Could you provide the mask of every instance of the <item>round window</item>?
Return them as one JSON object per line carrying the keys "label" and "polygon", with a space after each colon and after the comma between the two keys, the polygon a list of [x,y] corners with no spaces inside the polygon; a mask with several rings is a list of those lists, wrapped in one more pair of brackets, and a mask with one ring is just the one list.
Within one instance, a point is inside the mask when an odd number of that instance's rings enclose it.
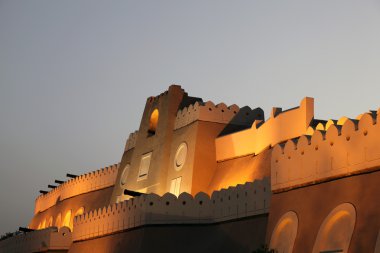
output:
{"label": "round window", "polygon": [[177,171],[181,170],[181,169],[185,163],[187,154],[187,144],[184,142],[180,144],[177,149],[174,160],[174,167]]}
{"label": "round window", "polygon": [[127,181],[128,173],[129,175],[130,164],[127,164],[124,169],[123,171],[120,179],[120,183],[121,185],[125,185]]}

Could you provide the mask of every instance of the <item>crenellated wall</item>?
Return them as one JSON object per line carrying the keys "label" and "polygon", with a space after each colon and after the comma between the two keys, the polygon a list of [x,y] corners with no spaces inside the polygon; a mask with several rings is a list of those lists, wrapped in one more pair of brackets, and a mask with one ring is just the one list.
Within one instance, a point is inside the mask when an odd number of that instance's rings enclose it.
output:
{"label": "crenellated wall", "polygon": [[126,142],[125,148],[124,151],[127,151],[134,148],[136,144],[138,136],[138,130],[134,131],[136,132],[130,133],[130,134]]}
{"label": "crenellated wall", "polygon": [[338,121],[329,121],[318,128],[326,130],[315,130],[312,136],[301,136],[300,138],[289,140],[285,143],[277,145],[273,148],[271,163],[271,182],[273,191],[278,191],[350,175],[378,169],[380,165],[380,132],[379,113],[372,112],[359,115],[356,119],[349,119],[345,117]]}
{"label": "crenellated wall", "polygon": [[307,133],[308,128],[313,121],[314,113],[314,99],[306,97],[301,102],[299,107],[284,111],[280,108],[273,108],[272,110],[271,117],[265,122],[257,120],[253,123],[251,128],[231,134],[220,137],[216,139],[216,157],[217,161],[221,161],[252,154],[257,154],[261,152],[265,149],[283,141],[300,136]]}
{"label": "crenellated wall", "polygon": [[52,227],[41,230],[38,230],[30,232],[24,234],[20,234],[0,241],[0,252],[9,253],[31,252],[35,252],[56,251],[62,252],[67,251],[70,247],[72,243],[72,234],[68,228],[64,227],[58,230],[56,227]]}
{"label": "crenellated wall", "polygon": [[189,224],[212,223],[268,213],[270,204],[270,199],[271,195],[269,178],[260,181],[250,182],[212,193],[211,199],[206,193],[199,193],[193,198],[189,193],[181,193],[178,198],[171,194],[167,193],[161,197],[155,194],[150,194],[144,195],[97,210],[78,216],[74,220],[74,224],[73,241],[84,240],[109,234],[128,229],[150,224]]}
{"label": "crenellated wall", "polygon": [[89,192],[113,186],[115,182],[118,170],[119,164],[115,164],[110,166],[85,174],[79,176],[75,178],[69,180],[60,185],[46,194],[41,195],[36,199],[35,204],[35,214],[43,211],[55,205],[58,200],[61,201],[68,198]]}
{"label": "crenellated wall", "polygon": [[215,105],[212,101],[205,102],[207,103],[196,102],[182,109],[177,112],[174,129],[178,129],[190,124],[197,120],[220,123],[226,124],[243,125],[250,125],[255,119],[264,117],[264,111],[260,108],[252,109],[247,106],[240,108],[235,104],[227,107],[224,103],[222,103]]}

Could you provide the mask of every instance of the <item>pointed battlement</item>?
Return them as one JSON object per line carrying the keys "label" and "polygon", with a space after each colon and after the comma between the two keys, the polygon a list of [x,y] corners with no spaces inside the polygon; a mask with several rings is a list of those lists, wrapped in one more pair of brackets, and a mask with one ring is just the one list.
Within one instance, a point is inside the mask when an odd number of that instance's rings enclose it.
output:
{"label": "pointed battlement", "polygon": [[75,178],[71,179],[56,187],[46,194],[38,196],[35,202],[35,214],[43,211],[55,205],[59,201],[78,195],[89,192],[109,187],[114,185],[116,178],[119,166],[119,164],[115,164],[86,174],[84,174],[79,176]]}

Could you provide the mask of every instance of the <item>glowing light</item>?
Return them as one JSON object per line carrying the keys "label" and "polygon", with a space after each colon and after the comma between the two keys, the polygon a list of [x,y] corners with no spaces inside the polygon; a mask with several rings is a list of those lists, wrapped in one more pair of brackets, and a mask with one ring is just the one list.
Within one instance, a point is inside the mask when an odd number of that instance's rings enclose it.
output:
{"label": "glowing light", "polygon": [[150,117],[149,126],[149,132],[154,134],[156,130],[158,122],[159,114],[159,113],[158,109],[154,109],[154,111],[152,113]]}

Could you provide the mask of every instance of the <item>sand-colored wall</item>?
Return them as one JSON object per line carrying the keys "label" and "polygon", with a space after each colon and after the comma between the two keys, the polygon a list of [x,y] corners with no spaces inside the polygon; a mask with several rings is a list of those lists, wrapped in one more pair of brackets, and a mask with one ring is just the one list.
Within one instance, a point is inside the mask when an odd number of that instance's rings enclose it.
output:
{"label": "sand-colored wall", "polygon": [[[119,168],[115,182],[114,188],[112,195],[110,204],[111,203],[115,203],[119,201],[122,201],[129,198],[129,196],[124,195],[124,189],[127,189],[128,184],[126,183],[123,185],[121,182],[121,177],[123,176],[124,170],[129,170],[124,173],[128,173],[128,177],[130,176],[131,170],[130,166],[133,153],[134,149],[134,146],[133,148],[126,150],[123,155],[120,163]],[[129,166],[129,169],[126,167]]]}
{"label": "sand-colored wall", "polygon": [[115,164],[86,174],[84,174],[79,176],[75,178],[71,179],[56,187],[56,188],[45,194],[40,195],[35,202],[35,214],[39,213],[55,205],[59,201],[60,201],[74,197],[78,195],[105,188],[112,187],[115,183],[115,181],[118,171],[119,164]]}
{"label": "sand-colored wall", "polygon": [[227,188],[230,186],[234,186],[238,184],[242,184],[246,182],[252,182],[255,180],[260,180],[266,177],[270,177],[270,169],[272,153],[272,149],[267,149],[259,154],[255,156],[256,155],[250,155],[233,159],[220,162],[217,163],[216,169],[207,191],[211,195],[212,191],[219,190],[223,188]]}
{"label": "sand-colored wall", "polygon": [[275,194],[272,195],[271,206],[267,234],[267,242],[269,243],[274,228],[281,217],[287,212],[292,211],[297,214],[299,222],[297,236],[295,241],[293,253],[297,253],[312,252],[320,227],[326,218],[334,208],[344,203],[349,203],[353,205],[356,211],[356,215],[355,228],[352,237],[348,253],[366,252],[371,253],[375,252],[375,247],[378,234],[380,230],[380,201],[377,200],[380,195],[380,188],[377,186],[380,181],[380,171],[370,173],[357,175],[330,181]]}
{"label": "sand-colored wall", "polygon": [[281,108],[273,108],[271,116],[266,122],[255,121],[250,129],[223,136],[216,139],[216,157],[217,161],[221,161],[251,154],[258,154],[267,148],[283,141],[297,137],[306,134],[310,124],[314,116],[314,99],[306,97],[301,102],[299,107],[287,111],[281,112]]}
{"label": "sand-colored wall", "polygon": [[271,164],[272,168],[271,179],[273,191],[279,191],[283,189],[287,189],[333,178],[338,178],[347,175],[360,173],[380,167],[380,125],[373,114],[366,113],[361,115],[359,120],[352,120],[348,119],[341,125],[330,125],[327,131],[315,131],[311,137],[307,136],[303,136],[298,139],[288,141],[283,145],[274,146]]}
{"label": "sand-colored wall", "polygon": [[[168,167],[168,171],[166,184],[166,192],[170,192],[171,181],[176,178],[181,177],[180,192],[186,192],[191,193],[192,189],[193,171],[195,160],[197,133],[199,126],[199,122],[197,121],[191,124],[176,130],[173,133],[173,140],[171,146],[170,157]],[[179,171],[175,167],[175,158],[178,147],[183,143],[186,143],[187,147],[187,152],[185,161],[182,167]]]}
{"label": "sand-colored wall", "polygon": [[40,224],[45,224],[45,228],[49,226],[49,220],[52,219],[52,226],[62,227],[63,223],[65,217],[68,212],[71,212],[70,221],[72,227],[74,217],[78,210],[79,210],[83,207],[85,212],[99,208],[109,204],[110,202],[111,195],[113,191],[113,187],[110,187],[82,194],[66,199],[59,201],[54,205],[44,211],[35,214],[28,226],[33,229],[38,229]]}
{"label": "sand-colored wall", "polygon": [[121,231],[151,224],[206,224],[263,214],[269,212],[271,191],[269,191],[270,183],[268,178],[263,180],[245,184],[215,192],[210,197],[204,193],[199,193],[193,198],[189,193],[183,193],[178,197],[168,193],[161,197],[155,194],[148,194],[102,208],[76,217],[74,221],[73,241],[86,240],[97,237],[101,237]]}
{"label": "sand-colored wall", "polygon": [[[200,121],[198,124],[198,129],[196,139],[195,154],[193,172],[193,178],[191,192],[194,196],[197,192],[203,191],[210,194],[213,192],[209,190],[210,181],[211,182],[216,172],[217,162],[216,164],[215,149],[215,139],[218,135],[225,127],[226,125],[217,123]],[[239,183],[254,182],[253,181],[245,181]],[[235,185],[227,185],[226,188]],[[215,190],[221,190],[219,189],[212,189]]]}
{"label": "sand-colored wall", "polygon": [[[145,192],[153,192],[159,194],[165,194],[167,185],[166,182],[169,163],[170,150],[173,137],[173,132],[176,115],[179,106],[186,95],[182,88],[173,84],[169,90],[156,97],[149,97],[147,100],[138,132],[131,135],[132,140],[127,141],[126,151],[133,149],[133,152],[130,157],[124,156],[121,162],[123,165],[130,162],[130,170],[128,178],[124,188],[131,190]],[[149,171],[148,175],[146,179],[138,180],[139,169],[142,155],[152,152]],[[151,114],[156,108],[159,112],[157,128],[154,135],[149,133],[149,127]],[[113,196],[114,201],[117,195],[120,195],[121,190],[119,184],[117,184]],[[116,181],[120,182],[120,172]]]}

